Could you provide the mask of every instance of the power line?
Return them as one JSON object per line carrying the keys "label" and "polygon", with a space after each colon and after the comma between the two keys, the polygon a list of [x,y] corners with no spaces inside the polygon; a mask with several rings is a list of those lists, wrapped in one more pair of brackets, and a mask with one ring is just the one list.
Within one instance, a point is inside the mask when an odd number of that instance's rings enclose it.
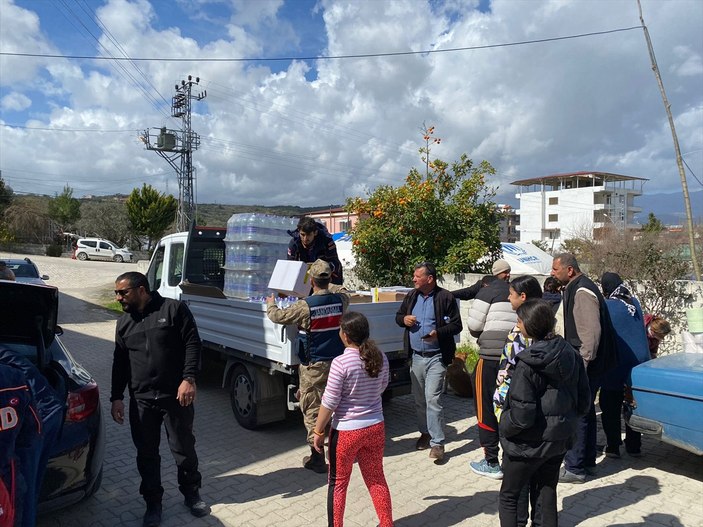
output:
{"label": "power line", "polygon": [[108,133],[129,133],[140,132],[140,129],[103,129],[87,128],[83,129],[75,128],[63,128],[41,127],[37,127],[4,123],[0,123],[0,126],[8,128],[14,128],[40,131],[63,132],[85,132]]}
{"label": "power line", "polygon": [[262,62],[295,61],[330,60],[389,57],[400,56],[425,55],[507,47],[558,41],[596,36],[641,29],[642,25],[623,28],[563,36],[504,43],[441,49],[429,49],[418,51],[402,51],[359,54],[279,57],[235,58],[173,58],[137,57],[113,57],[78,55],[46,54],[10,52],[0,52],[0,56],[7,56],[45,58],[79,59],[94,60],[135,61],[176,62]]}

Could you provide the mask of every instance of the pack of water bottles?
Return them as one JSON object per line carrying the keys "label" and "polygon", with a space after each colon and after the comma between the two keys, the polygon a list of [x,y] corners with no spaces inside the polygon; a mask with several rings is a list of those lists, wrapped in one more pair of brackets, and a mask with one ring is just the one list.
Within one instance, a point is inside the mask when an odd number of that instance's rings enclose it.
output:
{"label": "pack of water bottles", "polygon": [[227,231],[225,239],[225,280],[223,292],[227,297],[250,298],[260,298],[268,295],[268,282],[278,259],[286,259],[290,236],[287,231],[296,229],[298,219],[294,218],[254,213],[233,214],[227,224]]}

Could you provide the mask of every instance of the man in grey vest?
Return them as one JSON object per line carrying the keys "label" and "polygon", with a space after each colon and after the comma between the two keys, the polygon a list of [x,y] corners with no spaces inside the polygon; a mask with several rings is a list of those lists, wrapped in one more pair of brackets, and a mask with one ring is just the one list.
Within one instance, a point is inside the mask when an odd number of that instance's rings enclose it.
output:
{"label": "man in grey vest", "polygon": [[562,253],[554,257],[551,275],[564,285],[564,338],[580,353],[587,371],[591,393],[591,404],[587,413],[579,419],[577,435],[574,445],[566,454],[559,482],[568,483],[585,483],[586,475],[592,473],[596,463],[596,438],[597,428],[594,401],[603,374],[614,366],[615,351],[610,344],[612,340],[610,320],[604,298],[595,283],[582,273],[574,254]]}

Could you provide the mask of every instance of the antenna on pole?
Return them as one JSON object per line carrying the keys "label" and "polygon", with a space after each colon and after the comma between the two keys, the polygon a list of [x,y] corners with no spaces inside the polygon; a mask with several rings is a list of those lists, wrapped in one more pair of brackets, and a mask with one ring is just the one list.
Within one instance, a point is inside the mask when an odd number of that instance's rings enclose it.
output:
{"label": "antenna on pole", "polygon": [[147,150],[153,150],[168,162],[176,170],[179,192],[176,225],[178,231],[186,231],[195,216],[194,184],[195,176],[195,169],[192,162],[192,153],[200,147],[200,136],[191,129],[191,100],[200,101],[206,97],[207,91],[193,94],[193,86],[199,86],[199,77],[188,75],[187,80],[181,80],[180,84],[175,85],[175,94],[172,99],[171,117],[182,119],[182,125],[180,130],[175,130],[164,127],[146,129],[140,137],[145,144]]}

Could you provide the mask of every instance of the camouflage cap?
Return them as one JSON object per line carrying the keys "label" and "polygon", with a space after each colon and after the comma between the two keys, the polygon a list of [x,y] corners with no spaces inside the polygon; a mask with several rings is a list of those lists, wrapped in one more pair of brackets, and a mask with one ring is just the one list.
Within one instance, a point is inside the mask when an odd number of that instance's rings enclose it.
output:
{"label": "camouflage cap", "polygon": [[318,259],[311,265],[310,270],[310,275],[315,279],[329,280],[331,277],[331,269],[330,264],[320,259]]}

